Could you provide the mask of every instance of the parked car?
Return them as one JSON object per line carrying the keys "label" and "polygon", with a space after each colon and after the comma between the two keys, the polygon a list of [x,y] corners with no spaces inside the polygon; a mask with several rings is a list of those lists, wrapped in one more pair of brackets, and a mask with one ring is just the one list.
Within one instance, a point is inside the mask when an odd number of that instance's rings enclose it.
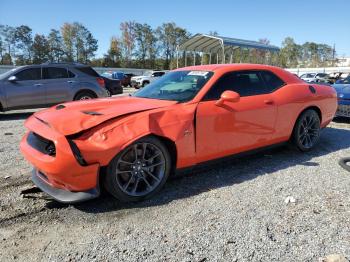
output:
{"label": "parked car", "polygon": [[111,95],[123,94],[123,89],[121,83],[122,82],[118,79],[114,79],[106,77],[102,75],[101,76],[104,80],[106,89],[108,90]]}
{"label": "parked car", "polygon": [[131,86],[137,89],[141,87],[143,87],[149,84],[155,80],[162,76],[167,72],[165,71],[147,71],[144,75],[140,76],[135,76],[131,78]]}
{"label": "parked car", "polygon": [[300,76],[301,79],[307,82],[322,83],[332,83],[332,82],[329,75],[325,73],[307,73]]}
{"label": "parked car", "polygon": [[339,80],[343,80],[341,79],[346,78],[347,74],[342,72],[334,72],[329,74],[329,78],[332,83],[333,84],[337,82]]}
{"label": "parked car", "polygon": [[318,143],[321,129],[327,126],[332,120],[337,108],[337,100],[334,88],[324,85],[308,84],[283,69],[271,66],[251,64],[227,64],[186,67],[171,72],[130,96],[62,104],[36,113],[27,120],[25,125],[28,130],[21,142],[20,148],[25,157],[34,167],[32,178],[36,185],[59,201],[66,202],[77,202],[97,197],[103,185],[113,196],[122,201],[138,201],[154,195],[164,184],[171,173],[176,169],[186,168],[223,157],[290,141],[297,148],[302,151],[309,151]]}
{"label": "parked car", "polygon": [[68,101],[90,99],[100,97],[105,97],[109,96],[104,81],[91,67],[80,64],[74,63],[69,64],[65,63],[45,63],[47,64],[24,66],[18,67],[0,75],[0,111],[6,111],[16,109],[35,108],[44,107]]}
{"label": "parked car", "polygon": [[339,81],[335,84],[333,86],[337,92],[338,102],[338,108],[336,114],[336,116],[341,117],[346,117],[350,118],[350,77],[349,75],[346,79],[342,80],[337,80]]}
{"label": "parked car", "polygon": [[135,76],[133,75],[135,74],[129,74],[131,73],[125,74],[122,72],[114,71],[116,72],[108,71],[101,74],[105,77],[107,77],[111,79],[115,79],[120,80],[120,84],[124,87],[131,86],[131,77]]}
{"label": "parked car", "polygon": [[122,83],[122,86],[125,87],[131,86],[131,78],[135,76],[135,74],[131,73],[125,73],[124,75],[125,77]]}
{"label": "parked car", "polygon": [[107,77],[111,79],[116,79],[120,80],[124,79],[125,76],[123,72],[113,71],[107,71],[103,73],[102,72],[102,76]]}

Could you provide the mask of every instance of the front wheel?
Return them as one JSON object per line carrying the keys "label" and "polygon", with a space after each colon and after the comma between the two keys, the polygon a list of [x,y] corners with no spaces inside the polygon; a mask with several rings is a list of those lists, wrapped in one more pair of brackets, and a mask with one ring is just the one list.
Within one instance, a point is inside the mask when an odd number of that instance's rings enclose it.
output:
{"label": "front wheel", "polygon": [[140,139],[129,146],[122,151],[112,160],[107,169],[107,175],[105,181],[105,186],[108,192],[110,193],[119,200],[123,202],[139,201],[150,197],[160,190],[165,183],[170,173],[171,167],[171,158],[167,149],[161,141],[154,137],[146,137]]}
{"label": "front wheel", "polygon": [[90,92],[83,91],[83,92],[77,94],[74,99],[75,101],[80,100],[87,100],[91,99],[96,98],[96,95]]}
{"label": "front wheel", "polygon": [[309,109],[302,113],[298,119],[293,130],[292,141],[296,147],[300,150],[304,152],[311,150],[317,143],[319,139],[320,135],[320,118],[315,110]]}

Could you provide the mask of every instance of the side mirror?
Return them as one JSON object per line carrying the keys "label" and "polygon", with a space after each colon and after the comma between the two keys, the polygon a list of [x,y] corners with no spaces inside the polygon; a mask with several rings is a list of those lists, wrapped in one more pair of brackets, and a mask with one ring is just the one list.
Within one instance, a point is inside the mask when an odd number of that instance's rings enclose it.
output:
{"label": "side mirror", "polygon": [[16,82],[18,80],[16,76],[10,76],[8,79],[8,81],[12,82]]}
{"label": "side mirror", "polygon": [[216,103],[217,106],[221,106],[226,102],[236,103],[237,102],[240,100],[240,95],[236,92],[228,90],[227,90],[222,93],[220,98]]}

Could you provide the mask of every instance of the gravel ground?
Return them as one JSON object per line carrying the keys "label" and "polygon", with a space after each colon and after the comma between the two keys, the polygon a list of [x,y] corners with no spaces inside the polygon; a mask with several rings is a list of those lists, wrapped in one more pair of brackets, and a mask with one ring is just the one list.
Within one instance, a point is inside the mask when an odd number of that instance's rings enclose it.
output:
{"label": "gravel ground", "polygon": [[[34,111],[16,111],[0,115],[0,261],[192,261],[316,261],[329,254],[339,254],[350,257],[350,176],[337,163],[341,156],[350,156],[350,121],[341,120],[333,123],[322,132],[320,143],[311,153],[301,153],[287,147],[283,147],[240,159],[227,161],[202,169],[197,169],[170,180],[162,191],[152,199],[137,204],[122,204],[107,195],[95,200],[75,205],[66,205],[58,203],[33,188],[29,173],[31,168],[19,153],[19,141],[24,133],[23,122]],[[287,197],[295,198],[295,203],[284,203]],[[21,194],[22,190],[27,190],[27,194]]]}

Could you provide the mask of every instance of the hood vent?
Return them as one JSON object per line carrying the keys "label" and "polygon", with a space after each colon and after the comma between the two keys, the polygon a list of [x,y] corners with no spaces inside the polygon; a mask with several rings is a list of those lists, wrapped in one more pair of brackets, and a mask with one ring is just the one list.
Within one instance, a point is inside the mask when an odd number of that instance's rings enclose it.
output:
{"label": "hood vent", "polygon": [[92,111],[82,111],[82,113],[89,115],[95,116],[102,115],[104,114]]}
{"label": "hood vent", "polygon": [[65,108],[65,106],[61,104],[62,105],[57,105],[56,108],[56,110],[60,110]]}

